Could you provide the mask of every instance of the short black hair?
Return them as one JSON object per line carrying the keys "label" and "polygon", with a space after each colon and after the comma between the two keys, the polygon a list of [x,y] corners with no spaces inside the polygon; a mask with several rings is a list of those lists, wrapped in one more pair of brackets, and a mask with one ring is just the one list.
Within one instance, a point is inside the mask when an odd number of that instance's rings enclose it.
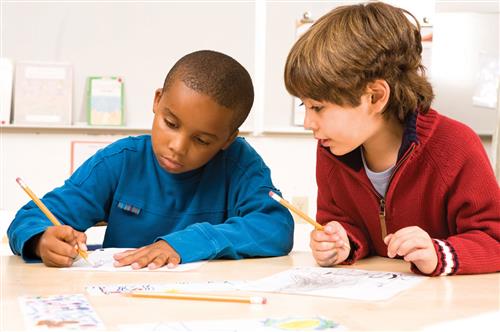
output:
{"label": "short black hair", "polygon": [[165,79],[163,87],[163,92],[167,91],[170,85],[177,80],[181,81],[188,87],[193,90],[211,97],[216,103],[234,112],[233,119],[233,126],[232,131],[238,129],[248,116],[254,101],[254,91],[252,81],[250,76],[246,69],[237,61],[228,55],[218,52],[210,50],[201,50],[186,55],[178,60],[168,73]]}

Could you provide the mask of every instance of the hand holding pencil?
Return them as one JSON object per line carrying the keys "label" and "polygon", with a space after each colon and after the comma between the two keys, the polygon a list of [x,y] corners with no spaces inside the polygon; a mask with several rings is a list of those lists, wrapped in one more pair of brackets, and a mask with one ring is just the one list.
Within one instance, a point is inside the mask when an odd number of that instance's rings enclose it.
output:
{"label": "hand holding pencil", "polygon": [[86,237],[85,233],[79,232],[66,225],[62,225],[59,221],[45,205],[24,182],[20,177],[15,180],[51,222],[55,226],[47,228],[39,238],[35,240],[35,244],[34,248],[35,252],[47,266],[70,266],[74,258],[79,255],[87,261],[91,266],[95,265],[89,260],[87,252],[81,248],[85,247]]}
{"label": "hand holding pencil", "polygon": [[341,263],[349,256],[350,252],[349,240],[346,232],[340,223],[333,221],[329,222],[327,225],[323,226],[274,192],[270,190],[269,196],[287,208],[312,225],[316,229],[311,234],[311,241],[310,245],[315,259],[320,266],[330,266]]}

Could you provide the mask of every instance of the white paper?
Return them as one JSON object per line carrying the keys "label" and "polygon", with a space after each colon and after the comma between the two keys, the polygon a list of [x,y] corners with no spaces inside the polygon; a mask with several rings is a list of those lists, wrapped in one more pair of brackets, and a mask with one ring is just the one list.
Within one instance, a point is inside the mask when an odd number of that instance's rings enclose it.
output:
{"label": "white paper", "polygon": [[222,291],[227,292],[234,291],[271,292],[329,297],[371,301],[384,300],[388,299],[403,291],[415,286],[428,277],[396,272],[385,272],[340,268],[298,267],[260,279],[252,281],[245,280],[241,281],[211,281],[194,283],[190,282],[185,282],[158,284],[126,284],[104,285],[92,285],[87,287],[87,292],[92,295],[105,295],[138,291],[146,291],[157,292],[170,291],[199,292]]}
{"label": "white paper", "polygon": [[271,318],[248,320],[215,320],[187,321],[141,324],[124,324],[119,326],[119,331],[142,331],[187,332],[246,332],[283,331],[323,331],[327,332],[336,331],[345,331],[344,327],[333,321],[322,317],[288,317],[284,318]]}
{"label": "white paper", "polygon": [[86,287],[86,292],[90,295],[96,296],[101,295],[111,295],[116,294],[129,293],[134,291],[139,292],[171,292],[175,291],[182,292],[225,292],[236,291],[241,288],[242,281],[208,281],[206,282],[182,282],[158,284],[145,283],[127,284],[91,285]]}
{"label": "white paper", "polygon": [[18,299],[24,316],[25,326],[27,330],[85,330],[104,330],[104,325],[85,297],[81,294],[71,294],[73,295],[36,296],[22,297]]}
{"label": "white paper", "polygon": [[305,267],[297,267],[273,275],[269,277],[250,282],[244,285],[242,289],[248,291],[271,292],[306,295],[310,295],[357,300],[363,300],[372,301],[389,299],[404,290],[411,288],[427,278],[410,274],[391,272],[384,272],[337,268]]}
{"label": "white paper", "polygon": [[141,269],[134,270],[131,266],[115,267],[113,265],[114,261],[113,255],[133,248],[104,248],[89,252],[89,258],[91,262],[95,264],[95,266],[91,266],[87,261],[81,258],[75,261],[71,267],[61,268],[62,270],[77,271],[94,271],[117,272],[138,272],[136,271],[145,272],[181,272],[193,270],[198,268],[202,265],[206,263],[206,261],[194,262],[195,263],[180,264],[174,268],[169,268],[165,266],[157,269],[151,270],[146,267]]}

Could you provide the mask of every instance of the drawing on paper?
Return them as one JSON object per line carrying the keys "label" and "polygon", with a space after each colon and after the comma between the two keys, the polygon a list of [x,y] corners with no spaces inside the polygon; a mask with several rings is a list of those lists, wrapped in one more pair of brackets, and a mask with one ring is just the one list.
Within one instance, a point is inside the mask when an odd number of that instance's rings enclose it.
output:
{"label": "drawing on paper", "polygon": [[238,290],[238,284],[242,282],[220,281],[222,282],[214,281],[209,281],[205,282],[199,282],[195,283],[191,282],[182,282],[159,284],[151,284],[147,283],[139,284],[123,284],[101,285],[95,285],[87,286],[86,290],[89,295],[109,295],[127,293],[134,291],[149,292],[163,292],[174,291],[201,292],[224,291],[233,291]]}
{"label": "drawing on paper", "polygon": [[310,318],[296,318],[274,319],[269,318],[263,321],[263,326],[268,327],[275,328],[279,330],[294,331],[323,331],[335,328],[340,325],[331,320],[326,319],[321,317],[312,317]]}
{"label": "drawing on paper", "polygon": [[89,258],[95,265],[93,266],[89,265],[85,260],[81,259],[76,260],[71,267],[60,268],[64,270],[83,271],[94,271],[117,272],[132,272],[136,271],[147,272],[180,272],[194,270],[207,262],[205,261],[184,264],[180,264],[174,268],[169,268],[165,266],[157,269],[151,270],[146,267],[142,269],[135,270],[130,266],[116,267],[113,265],[115,261],[113,257],[114,254],[133,249],[134,248],[104,248],[89,252]]}
{"label": "drawing on paper", "polygon": [[21,309],[24,316],[26,327],[29,329],[41,329],[45,330],[50,329],[76,330],[89,329],[95,330],[98,329],[103,330],[105,326],[82,294],[74,294],[72,295],[60,295],[41,297],[43,296],[21,297],[20,300]]}
{"label": "drawing on paper", "polygon": [[269,277],[244,284],[242,289],[248,291],[274,292],[307,295],[311,295],[344,298],[360,300],[380,300],[387,299],[406,289],[411,288],[426,278],[419,276],[402,273],[372,271],[338,268],[297,267],[276,274]]}
{"label": "drawing on paper", "polygon": [[287,317],[285,318],[268,318],[261,320],[256,319],[252,320],[213,320],[191,321],[168,322],[139,324],[125,324],[120,326],[120,331],[138,331],[189,332],[250,332],[293,331],[317,331],[330,332],[345,331],[345,327],[338,324],[331,320],[321,317]]}
{"label": "drawing on paper", "polygon": [[358,300],[385,300],[415,286],[428,277],[404,273],[371,271],[353,269],[339,268],[297,267],[260,279],[252,281],[229,281],[183,282],[164,284],[95,285],[87,287],[87,292],[92,295],[105,295],[128,292],[135,290],[159,292],[172,290],[189,292],[232,291],[275,292],[293,294],[320,296]]}

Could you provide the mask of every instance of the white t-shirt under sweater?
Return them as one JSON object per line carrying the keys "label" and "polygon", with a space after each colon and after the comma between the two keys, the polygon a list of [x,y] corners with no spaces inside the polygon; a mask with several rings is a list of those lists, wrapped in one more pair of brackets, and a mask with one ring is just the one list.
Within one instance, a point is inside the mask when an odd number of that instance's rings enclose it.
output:
{"label": "white t-shirt under sweater", "polygon": [[393,173],[395,165],[393,165],[385,171],[379,172],[374,172],[368,167],[364,157],[363,151],[361,150],[362,159],[366,174],[376,190],[382,197],[384,197],[391,177]]}

